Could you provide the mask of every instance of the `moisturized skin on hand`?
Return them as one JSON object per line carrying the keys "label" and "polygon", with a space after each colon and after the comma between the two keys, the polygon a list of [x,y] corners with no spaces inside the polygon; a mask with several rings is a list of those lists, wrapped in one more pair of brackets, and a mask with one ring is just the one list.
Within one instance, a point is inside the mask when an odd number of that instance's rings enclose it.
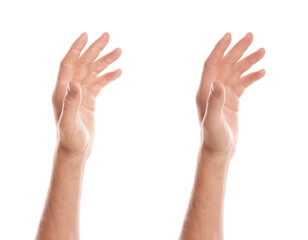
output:
{"label": "moisturized skin on hand", "polygon": [[54,158],[52,175],[48,194],[36,237],[37,240],[62,239],[68,240],[72,239],[76,240],[79,239],[79,207],[83,176],[85,165],[93,147],[95,100],[103,87],[121,75],[120,69],[102,75],[98,75],[121,56],[121,49],[117,48],[102,57],[98,58],[99,54],[105,47],[109,40],[109,34],[105,32],[80,56],[81,52],[87,43],[87,33],[82,33],[72,45],[68,52],[61,62],[57,83],[52,96],[54,110],[57,129],[57,141]]}
{"label": "moisturized skin on hand", "polygon": [[264,69],[249,74],[243,75],[256,63],[263,58],[266,50],[262,48],[242,59],[240,59],[252,42],[253,38],[252,33],[249,33],[236,44],[226,55],[225,52],[231,42],[231,34],[227,32],[217,44],[205,62],[199,88],[196,97],[201,133],[201,141],[198,158],[195,179],[190,201],[180,237],[181,240],[223,240],[223,218],[224,200],[226,181],[230,162],[235,152],[238,134],[238,121],[239,99],[247,87],[265,75]]}

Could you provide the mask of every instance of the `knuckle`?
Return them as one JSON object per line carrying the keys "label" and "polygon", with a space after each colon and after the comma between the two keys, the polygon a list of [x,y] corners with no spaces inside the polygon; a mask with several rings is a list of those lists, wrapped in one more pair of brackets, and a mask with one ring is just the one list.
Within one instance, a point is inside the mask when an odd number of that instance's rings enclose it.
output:
{"label": "knuckle", "polygon": [[97,53],[101,51],[101,47],[97,46],[93,46],[91,49],[91,50],[93,53]]}
{"label": "knuckle", "polygon": [[104,79],[108,81],[112,81],[115,77],[116,76],[112,73],[108,73],[110,74],[106,74],[104,78]]}
{"label": "knuckle", "polygon": [[111,64],[113,62],[113,58],[110,56],[109,56],[105,58],[104,63],[105,64]]}
{"label": "knuckle", "polygon": [[216,66],[216,63],[215,62],[211,62],[209,58],[207,58],[204,62],[203,67],[204,69]]}
{"label": "knuckle", "polygon": [[65,59],[62,59],[60,62],[60,68],[65,66],[66,64]]}
{"label": "knuckle", "polygon": [[66,59],[64,58],[60,61],[60,66],[63,67],[61,66],[66,66],[68,64]]}
{"label": "knuckle", "polygon": [[70,68],[74,67],[74,64],[70,63],[66,58],[63,58],[60,62],[60,68],[62,68],[66,67]]}
{"label": "knuckle", "polygon": [[248,69],[252,66],[253,62],[254,61],[248,61],[243,64],[244,69]]}
{"label": "knuckle", "polygon": [[247,64],[251,65],[255,63],[257,63],[255,62],[259,59],[258,58],[257,56],[251,56],[251,57],[247,59]]}

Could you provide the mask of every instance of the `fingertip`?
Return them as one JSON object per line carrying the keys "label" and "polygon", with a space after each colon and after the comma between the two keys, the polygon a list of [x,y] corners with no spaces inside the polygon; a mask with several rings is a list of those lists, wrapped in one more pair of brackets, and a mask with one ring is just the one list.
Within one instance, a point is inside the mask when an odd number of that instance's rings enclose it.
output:
{"label": "fingertip", "polygon": [[231,37],[232,37],[230,32],[226,32],[222,39],[226,42],[230,42],[231,41]]}
{"label": "fingertip", "polygon": [[121,48],[117,48],[113,51],[119,54],[123,53],[122,52]]}
{"label": "fingertip", "polygon": [[245,37],[251,39],[253,39],[253,33],[252,32],[248,32]]}
{"label": "fingertip", "polygon": [[122,73],[122,70],[121,69],[117,69],[117,74],[119,77]]}
{"label": "fingertip", "polygon": [[104,39],[109,39],[110,36],[108,32],[104,32],[101,37]]}
{"label": "fingertip", "polygon": [[264,53],[265,55],[265,48],[262,47],[261,49],[260,47],[258,51]]}
{"label": "fingertip", "polygon": [[86,32],[82,32],[80,36],[79,35],[80,40],[86,40],[87,42],[88,36]]}
{"label": "fingertip", "polygon": [[228,39],[229,38],[231,38],[231,33],[230,32],[226,32],[224,36]]}
{"label": "fingertip", "polygon": [[266,73],[265,69],[262,69],[260,70],[256,72],[255,71],[256,79],[255,81],[260,79],[263,78]]}
{"label": "fingertip", "polygon": [[120,69],[118,69],[112,72],[111,73],[112,78],[111,76],[112,79],[110,80],[113,81],[117,79],[121,76],[122,72],[122,70]]}
{"label": "fingertip", "polygon": [[259,48],[256,52],[258,55],[259,59],[262,59],[264,57],[265,53],[265,49],[263,48]]}

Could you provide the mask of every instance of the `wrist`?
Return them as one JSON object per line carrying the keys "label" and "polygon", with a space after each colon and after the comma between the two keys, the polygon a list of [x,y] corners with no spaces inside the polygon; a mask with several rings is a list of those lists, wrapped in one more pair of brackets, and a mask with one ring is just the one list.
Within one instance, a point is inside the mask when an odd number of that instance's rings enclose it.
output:
{"label": "wrist", "polygon": [[89,156],[86,151],[74,152],[70,151],[66,148],[61,145],[62,144],[57,144],[55,152],[55,161],[60,161],[64,163],[67,163],[76,167],[84,167],[85,164]]}
{"label": "wrist", "polygon": [[206,161],[209,161],[221,164],[229,164],[234,154],[233,153],[231,149],[230,150],[222,151],[216,151],[208,147],[208,145],[204,142],[202,140],[200,148],[200,154],[204,156],[205,156]]}
{"label": "wrist", "polygon": [[66,155],[71,156],[77,158],[87,158],[90,156],[91,152],[91,147],[90,143],[85,144],[81,144],[75,145],[77,144],[72,144],[68,141],[64,141],[59,138],[57,140],[56,146],[57,150]]}

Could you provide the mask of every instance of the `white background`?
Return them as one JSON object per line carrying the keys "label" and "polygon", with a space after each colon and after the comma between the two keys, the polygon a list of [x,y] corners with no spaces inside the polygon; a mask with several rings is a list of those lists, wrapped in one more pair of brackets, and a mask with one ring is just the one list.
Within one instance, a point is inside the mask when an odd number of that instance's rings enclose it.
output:
{"label": "white background", "polygon": [[93,153],[88,162],[85,174],[81,207],[81,239],[178,239],[190,194],[194,173],[199,140],[198,120],[195,105],[195,95],[199,82],[203,63],[217,41],[229,30],[232,34],[232,45],[250,31],[254,33],[254,41],[246,55],[264,46],[267,56],[251,70],[266,68],[266,76],[250,87],[241,98],[239,139],[237,151],[229,170],[225,206],[225,239],[308,239],[307,225],[308,221],[307,168],[308,103],[307,84],[307,27],[308,17],[304,1],[250,1],[244,0],[226,1],[34,1],[3,1],[0,5],[0,71],[1,75],[0,96],[1,113],[0,136],[0,239],[34,239],[47,192],[55,143],[55,128],[51,99],[60,61],[74,40],[84,31],[88,33],[89,39],[87,47],[105,31],[109,32],[111,40],[101,56],[117,47],[122,47],[122,57],[107,70],[122,69],[122,76],[103,90],[97,100],[96,119],[96,133]]}

